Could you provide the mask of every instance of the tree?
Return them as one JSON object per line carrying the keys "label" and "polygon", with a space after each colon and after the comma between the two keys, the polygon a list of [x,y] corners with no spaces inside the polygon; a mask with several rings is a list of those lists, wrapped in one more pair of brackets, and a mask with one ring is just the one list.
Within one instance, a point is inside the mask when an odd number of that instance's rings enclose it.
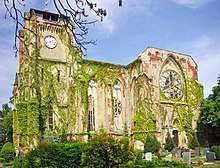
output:
{"label": "tree", "polygon": [[203,102],[201,108],[202,115],[202,119],[203,123],[207,124],[211,124],[214,127],[220,125],[220,79],[220,74],[218,77],[218,82],[217,86],[214,86],[212,90],[213,92],[213,94],[210,94]]}
{"label": "tree", "polygon": [[128,164],[132,165],[134,163],[135,155],[133,147],[129,144],[129,140],[127,138],[123,138],[119,140],[110,135],[105,132],[100,132],[102,133],[97,133],[91,137],[85,147],[85,149],[82,155],[82,162],[81,166],[84,167],[92,167],[107,168],[111,168],[123,166]]}
{"label": "tree", "polygon": [[9,162],[13,160],[14,158],[14,148],[12,143],[10,142],[6,142],[8,143],[5,143],[1,150],[0,155],[1,158],[5,158],[4,159],[5,162]]}
{"label": "tree", "polygon": [[148,134],[146,138],[146,142],[144,146],[144,150],[145,154],[147,152],[151,152],[155,154],[158,154],[159,150],[161,147],[160,143],[154,135],[150,135]]}
{"label": "tree", "polygon": [[13,113],[12,109],[7,105],[9,104],[3,104],[2,106],[2,110],[0,110],[0,147],[1,147],[7,142],[12,142],[13,132],[12,124],[13,122]]}
{"label": "tree", "polygon": [[175,148],[176,145],[175,144],[172,138],[171,137],[169,132],[167,132],[167,136],[165,140],[165,144],[164,149],[169,150],[167,151],[171,151],[174,147]]}
{"label": "tree", "polygon": [[188,148],[193,149],[197,148],[195,147],[200,147],[200,145],[197,137],[197,133],[196,132],[192,132],[192,135],[189,137]]}
{"label": "tree", "polygon": [[214,92],[205,99],[203,101],[201,107],[201,120],[204,124],[206,128],[208,131],[209,141],[210,139],[210,137],[215,137],[211,139],[216,139],[210,144],[216,144],[217,142],[217,145],[220,144],[220,140],[219,142],[218,140],[220,136],[219,131],[215,132],[217,131],[215,130],[219,130],[220,122],[220,76],[219,74],[217,81],[217,86],[214,86],[212,90]]}
{"label": "tree", "polygon": [[[96,3],[94,3],[89,0],[78,0],[72,1],[68,0],[64,1],[58,0],[52,0],[52,4],[55,8],[57,13],[61,15],[61,16],[65,16],[70,18],[71,19],[67,21],[66,25],[71,25],[73,33],[78,48],[82,50],[86,50],[86,49],[85,45],[90,43],[94,44],[97,43],[93,40],[87,41],[85,37],[88,33],[88,25],[93,23],[97,21],[98,20],[90,21],[87,20],[89,15],[88,9],[94,12],[101,20],[102,22],[103,18],[107,15],[107,13],[106,9],[100,8],[98,7]],[[8,16],[12,18],[15,22],[15,40],[14,47],[16,54],[19,50],[17,44],[17,39],[19,39],[19,30],[20,30],[25,28],[22,22],[24,18],[24,16],[21,11],[20,8],[25,6],[25,0],[3,0],[4,5],[6,10],[6,15],[4,16]],[[122,6],[122,0],[118,0],[119,6]],[[50,0],[46,0],[45,5],[47,6],[49,1]],[[76,34],[75,31],[75,26],[76,28]],[[72,20],[73,22],[69,21]]]}

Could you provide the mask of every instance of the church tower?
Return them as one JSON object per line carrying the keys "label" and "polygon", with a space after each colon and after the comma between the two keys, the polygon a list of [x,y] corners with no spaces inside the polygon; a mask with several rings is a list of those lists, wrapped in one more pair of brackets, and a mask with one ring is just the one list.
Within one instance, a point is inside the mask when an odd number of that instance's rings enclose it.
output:
{"label": "church tower", "polygon": [[[54,124],[59,117],[58,111],[62,108],[62,112],[68,117],[67,110],[69,108],[68,99],[71,96],[69,90],[73,88],[68,87],[73,83],[73,73],[77,71],[78,63],[81,59],[81,53],[75,48],[74,33],[74,26],[70,19],[67,17],[44,11],[40,11],[35,9],[31,9],[30,12],[26,12],[24,16],[24,30],[20,31],[19,71],[16,75],[15,86],[14,84],[15,96],[14,132],[14,145],[16,148],[29,147],[35,146],[45,132],[59,126]],[[63,124],[62,127],[69,127],[70,125],[63,122],[58,122]]]}

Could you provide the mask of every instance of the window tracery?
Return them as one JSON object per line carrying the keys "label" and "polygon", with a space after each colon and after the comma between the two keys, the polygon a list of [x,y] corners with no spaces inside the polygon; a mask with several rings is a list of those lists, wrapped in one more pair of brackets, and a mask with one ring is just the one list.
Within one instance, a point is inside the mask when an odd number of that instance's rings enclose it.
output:
{"label": "window tracery", "polygon": [[122,87],[119,81],[117,81],[114,86],[113,89],[113,101],[114,109],[115,125],[116,129],[120,130],[120,128],[121,130],[123,126],[122,117]]}
{"label": "window tracery", "polygon": [[96,82],[94,80],[90,80],[89,84],[88,93],[88,131],[95,131],[95,107],[96,101],[95,103],[96,97]]}

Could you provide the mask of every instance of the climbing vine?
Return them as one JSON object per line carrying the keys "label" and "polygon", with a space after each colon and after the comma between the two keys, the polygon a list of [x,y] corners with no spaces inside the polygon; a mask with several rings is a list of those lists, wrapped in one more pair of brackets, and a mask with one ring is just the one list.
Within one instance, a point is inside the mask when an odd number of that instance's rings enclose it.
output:
{"label": "climbing vine", "polygon": [[122,75],[121,66],[101,62],[82,59],[82,52],[76,48],[71,44],[71,40],[69,35],[68,28],[62,27],[59,36],[60,41],[65,45],[68,51],[65,62],[54,60],[44,59],[40,54],[42,46],[40,39],[44,37],[41,32],[37,30],[37,24],[36,19],[32,18],[31,22],[27,26],[32,30],[36,30],[32,32],[28,31],[23,31],[23,41],[27,47],[24,53],[22,62],[19,71],[19,99],[16,104],[16,111],[14,114],[14,133],[15,147],[19,147],[23,148],[30,146],[30,144],[35,145],[38,140],[42,139],[44,133],[47,128],[48,116],[49,111],[52,111],[55,119],[59,121],[52,124],[55,131],[65,131],[69,134],[73,134],[77,127],[76,125],[78,119],[82,118],[83,131],[87,133],[88,107],[88,93],[89,81],[92,80],[98,81],[99,85],[109,86],[113,87],[114,82]]}
{"label": "climbing vine", "polygon": [[141,76],[137,79],[135,87],[136,89],[134,97],[135,96],[136,96],[138,100],[134,103],[136,103],[136,113],[134,117],[134,138],[143,142],[144,143],[145,142],[147,133],[155,133],[156,131],[156,118],[154,114],[155,110],[153,106],[152,93],[152,87],[149,83],[148,79],[144,76]]}

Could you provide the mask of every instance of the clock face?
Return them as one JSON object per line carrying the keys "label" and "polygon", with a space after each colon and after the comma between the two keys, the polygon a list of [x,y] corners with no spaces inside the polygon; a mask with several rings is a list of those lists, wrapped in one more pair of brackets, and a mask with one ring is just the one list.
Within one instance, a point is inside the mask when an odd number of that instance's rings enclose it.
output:
{"label": "clock face", "polygon": [[162,73],[164,74],[161,75],[160,82],[160,86],[164,94],[167,98],[177,99],[178,98],[182,95],[183,85],[180,75],[176,72],[172,70],[168,70]]}
{"label": "clock face", "polygon": [[46,36],[44,39],[45,45],[49,48],[51,49],[56,47],[57,43],[56,39],[55,38],[55,37],[48,35],[50,36]]}

